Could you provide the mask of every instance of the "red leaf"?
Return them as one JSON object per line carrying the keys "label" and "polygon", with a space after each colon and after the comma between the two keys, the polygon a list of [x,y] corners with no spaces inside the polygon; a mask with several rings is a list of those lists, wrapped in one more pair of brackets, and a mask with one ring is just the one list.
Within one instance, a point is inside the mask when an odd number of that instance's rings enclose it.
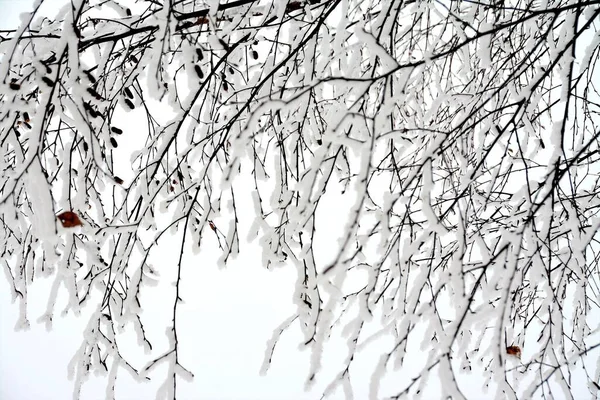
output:
{"label": "red leaf", "polygon": [[76,213],[70,211],[66,211],[58,215],[57,217],[65,228],[80,226],[82,225],[82,223]]}

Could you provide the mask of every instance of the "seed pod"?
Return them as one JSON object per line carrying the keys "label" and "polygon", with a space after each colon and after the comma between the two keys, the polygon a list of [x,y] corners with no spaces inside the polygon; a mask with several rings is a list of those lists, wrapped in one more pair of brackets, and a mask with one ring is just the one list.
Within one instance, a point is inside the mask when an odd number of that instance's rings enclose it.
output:
{"label": "seed pod", "polygon": [[132,99],[133,99],[133,95],[130,89],[128,88],[124,88],[124,91],[127,96]]}
{"label": "seed pod", "polygon": [[96,78],[95,80],[94,76],[88,71],[83,72],[85,73],[88,79],[92,83],[96,83]]}
{"label": "seed pod", "polygon": [[133,103],[128,99],[125,99],[125,102],[128,107],[133,110],[135,107]]}
{"label": "seed pod", "polygon": [[101,96],[92,88],[87,87],[89,88],[86,89],[89,94],[96,98],[96,100],[100,100],[101,98]]}
{"label": "seed pod", "polygon": [[184,177],[181,171],[177,171],[177,173],[179,181],[183,181],[184,179]]}
{"label": "seed pod", "polygon": [[24,111],[23,116],[25,122],[29,122],[30,121],[30,117],[28,113],[29,112],[25,112]]}
{"label": "seed pod", "polygon": [[195,65],[194,68],[199,78],[202,79],[204,78],[204,75],[200,66],[199,65]]}
{"label": "seed pod", "polygon": [[234,74],[234,71],[232,67],[229,67],[228,70],[229,74],[232,75]]}
{"label": "seed pod", "polygon": [[113,126],[110,130],[114,133],[120,135],[124,132],[119,128]]}
{"label": "seed pod", "polygon": [[118,146],[118,144],[115,138],[111,137],[110,140],[111,145],[115,148],[119,147]]}
{"label": "seed pod", "polygon": [[113,177],[113,178],[118,184],[122,185],[124,182],[120,177],[116,176]]}
{"label": "seed pod", "polygon": [[229,86],[227,82],[228,81],[223,81],[223,90],[227,92],[229,88]]}
{"label": "seed pod", "polygon": [[24,125],[29,129],[33,128],[31,126],[31,125],[26,122],[23,122]]}
{"label": "seed pod", "polygon": [[[43,78],[42,76],[42,81],[50,87],[54,86],[54,82],[49,78],[45,76]],[[12,89],[12,86],[11,87]]]}
{"label": "seed pod", "polygon": [[252,56],[254,60],[257,60],[258,58],[258,52],[256,50],[252,50]]}
{"label": "seed pod", "polygon": [[198,57],[198,60],[201,61],[204,57],[201,49],[200,48],[196,48],[196,52]]}
{"label": "seed pod", "polygon": [[46,66],[46,71],[49,75],[50,74],[52,73],[52,69],[50,67]]}
{"label": "seed pod", "polygon": [[83,144],[83,148],[86,153],[88,150],[88,145],[84,140]]}
{"label": "seed pod", "polygon": [[318,145],[322,145],[322,140],[321,139],[317,139],[317,143]]}
{"label": "seed pod", "polygon": [[88,103],[84,103],[84,107],[87,112],[89,113],[92,118],[95,118],[99,116],[100,114]]}
{"label": "seed pod", "polygon": [[128,8],[126,8],[126,14],[127,16],[131,16],[132,14],[130,9]]}
{"label": "seed pod", "polygon": [[9,86],[12,90],[16,90],[15,91],[20,89],[21,85],[15,82],[11,82],[9,85]]}
{"label": "seed pod", "polygon": [[139,62],[137,58],[133,55],[130,56],[130,57],[133,62],[137,63]]}

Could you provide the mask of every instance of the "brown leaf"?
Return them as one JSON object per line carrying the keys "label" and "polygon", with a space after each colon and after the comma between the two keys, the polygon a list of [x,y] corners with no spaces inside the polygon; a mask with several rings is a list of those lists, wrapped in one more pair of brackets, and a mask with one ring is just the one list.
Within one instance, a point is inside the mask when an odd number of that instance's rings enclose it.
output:
{"label": "brown leaf", "polygon": [[209,221],[209,225],[212,230],[215,231],[216,231],[216,227],[214,223],[211,221]]}
{"label": "brown leaf", "polygon": [[519,346],[509,346],[506,348],[507,354],[515,356],[520,359],[521,357],[521,350]]}
{"label": "brown leaf", "polygon": [[71,211],[65,211],[57,216],[57,217],[65,228],[80,226],[82,225],[82,223],[79,218],[77,214]]}

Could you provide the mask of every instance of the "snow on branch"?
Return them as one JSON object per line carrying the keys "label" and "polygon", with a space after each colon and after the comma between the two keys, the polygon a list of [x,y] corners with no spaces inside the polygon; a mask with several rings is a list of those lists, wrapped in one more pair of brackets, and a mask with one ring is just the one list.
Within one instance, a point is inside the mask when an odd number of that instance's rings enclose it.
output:
{"label": "snow on branch", "polygon": [[[598,394],[598,366],[589,361],[599,354],[593,340],[599,316],[600,104],[596,81],[600,46],[598,2],[552,0],[545,2],[436,2],[363,0],[107,1],[73,0],[54,15],[39,15],[41,0],[16,30],[0,30],[0,251],[4,275],[20,308],[17,329],[29,328],[28,302],[33,281],[51,277],[53,283],[44,314],[37,320],[51,327],[62,290],[68,296],[62,313],[94,309],[81,345],[69,367],[77,395],[91,372],[107,375],[107,397],[114,396],[117,377],[123,368],[142,381],[165,364],[169,368],[158,395],[178,397],[177,381],[194,378],[185,363],[180,334],[188,268],[200,251],[218,251],[218,265],[225,266],[245,251],[248,240],[261,247],[264,267],[294,269],[296,281],[288,299],[296,309],[268,338],[262,373],[275,368],[280,339],[297,328],[302,347],[311,353],[305,387],[321,389],[325,398],[342,389],[348,399],[354,395],[355,367],[362,354],[377,356],[370,372],[370,398],[415,396],[435,377],[446,395],[465,396],[463,375],[479,365],[485,372],[485,384],[498,397],[577,397],[571,377],[579,376],[591,395]],[[149,295],[156,288],[169,288],[164,347],[156,344],[147,319]],[[122,336],[129,327],[146,353],[145,367],[131,363],[122,347]],[[346,352],[333,374],[324,374],[326,354],[334,337],[342,337]],[[171,269],[155,261],[163,248],[169,247]]]}

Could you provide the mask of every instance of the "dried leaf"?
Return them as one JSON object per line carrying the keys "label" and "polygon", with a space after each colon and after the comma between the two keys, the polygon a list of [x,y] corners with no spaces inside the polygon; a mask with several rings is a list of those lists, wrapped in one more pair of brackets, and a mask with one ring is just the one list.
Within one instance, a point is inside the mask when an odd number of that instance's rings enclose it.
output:
{"label": "dried leaf", "polygon": [[515,356],[518,358],[521,358],[521,350],[519,346],[509,346],[506,348],[507,354]]}
{"label": "dried leaf", "polygon": [[58,215],[57,217],[65,228],[80,226],[82,225],[82,223],[79,218],[77,214],[71,211],[67,211]]}

